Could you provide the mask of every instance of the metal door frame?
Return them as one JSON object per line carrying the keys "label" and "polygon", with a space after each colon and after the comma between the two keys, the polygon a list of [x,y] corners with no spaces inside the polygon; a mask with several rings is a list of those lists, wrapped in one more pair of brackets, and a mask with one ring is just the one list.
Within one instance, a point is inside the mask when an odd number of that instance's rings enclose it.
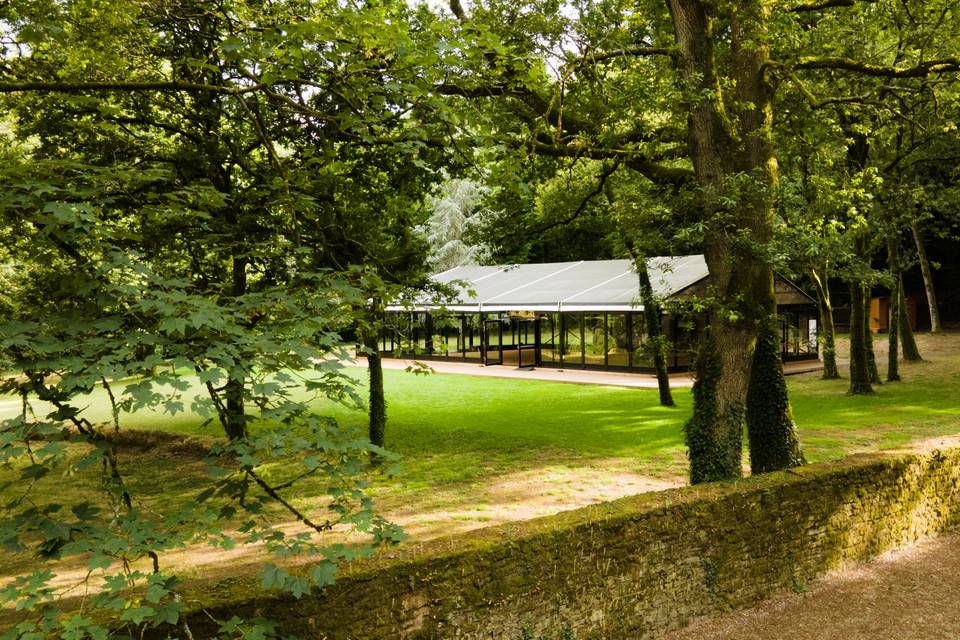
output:
{"label": "metal door frame", "polygon": [[[482,361],[485,366],[503,365],[503,326],[500,319],[484,319],[482,322]],[[488,328],[492,324],[497,324],[498,343],[497,348],[498,357],[497,361],[493,361],[488,356],[490,349]]]}

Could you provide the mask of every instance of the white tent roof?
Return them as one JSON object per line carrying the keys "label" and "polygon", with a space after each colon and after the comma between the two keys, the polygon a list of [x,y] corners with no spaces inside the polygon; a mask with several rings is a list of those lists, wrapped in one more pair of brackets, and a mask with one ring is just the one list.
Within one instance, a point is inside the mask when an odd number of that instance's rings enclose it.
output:
{"label": "white tent roof", "polygon": [[[462,266],[431,276],[436,282],[453,285],[458,294],[444,304],[437,302],[418,302],[413,305],[418,310],[444,309],[461,312],[542,311],[619,311],[640,310],[638,278],[631,260],[604,260],[498,266]],[[708,271],[703,255],[657,257],[646,260],[654,293],[661,298],[668,298],[707,277]],[[389,310],[405,310],[400,306],[392,306]]]}

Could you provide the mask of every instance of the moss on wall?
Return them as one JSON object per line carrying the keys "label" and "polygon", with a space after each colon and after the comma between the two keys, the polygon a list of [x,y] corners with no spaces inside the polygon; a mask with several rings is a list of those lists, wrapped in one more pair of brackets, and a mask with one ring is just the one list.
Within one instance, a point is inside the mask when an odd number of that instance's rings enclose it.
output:
{"label": "moss on wall", "polygon": [[[246,581],[220,583],[206,588],[200,596],[210,610],[225,618],[235,613],[264,615],[282,623],[286,631],[308,638],[350,639],[521,638],[524,629],[551,637],[570,626],[579,638],[643,638],[683,624],[700,615],[743,606],[949,528],[960,522],[960,449],[899,457],[863,456],[740,480],[645,494],[525,522],[480,530],[466,535],[409,546],[348,568],[336,584],[317,595],[297,599],[260,593]],[[193,617],[194,633],[206,634],[204,615]]]}

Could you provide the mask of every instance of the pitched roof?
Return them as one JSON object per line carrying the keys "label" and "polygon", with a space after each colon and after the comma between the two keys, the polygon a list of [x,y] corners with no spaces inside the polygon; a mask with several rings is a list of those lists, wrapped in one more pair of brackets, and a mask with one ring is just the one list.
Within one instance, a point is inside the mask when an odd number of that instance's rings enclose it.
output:
{"label": "pitched roof", "polygon": [[[436,282],[453,285],[458,294],[444,304],[423,301],[414,304],[418,310],[444,309],[461,312],[500,311],[625,311],[641,309],[638,278],[632,260],[588,261],[490,266],[462,266],[431,276]],[[709,276],[703,255],[648,258],[647,265],[654,293],[661,298],[669,298]],[[390,309],[401,310],[399,306]]]}

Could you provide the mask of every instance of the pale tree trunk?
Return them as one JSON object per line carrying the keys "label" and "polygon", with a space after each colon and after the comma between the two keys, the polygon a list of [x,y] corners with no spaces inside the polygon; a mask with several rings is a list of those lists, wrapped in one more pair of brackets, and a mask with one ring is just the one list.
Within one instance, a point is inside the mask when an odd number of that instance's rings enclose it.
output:
{"label": "pale tree trunk", "polygon": [[892,235],[888,240],[888,260],[890,270],[894,283],[890,290],[890,298],[888,328],[888,358],[887,381],[890,382],[902,380],[899,374],[899,332],[900,316],[899,312],[900,298],[899,239]]}
{"label": "pale tree trunk", "polygon": [[926,251],[921,231],[916,221],[911,221],[911,228],[917,249],[928,303],[931,325],[931,332],[936,333],[941,330],[941,326],[931,266]]}
{"label": "pale tree trunk", "polygon": [[901,273],[899,286],[900,292],[899,314],[900,320],[899,326],[900,340],[903,351],[904,359],[908,361],[920,361],[922,360],[909,319],[908,307],[907,307]]}
{"label": "pale tree trunk", "polygon": [[641,257],[635,260],[637,267],[640,289],[641,301],[644,308],[644,319],[648,343],[652,352],[658,385],[660,404],[664,406],[675,406],[672,396],[668,371],[666,350],[667,344],[665,338],[662,333],[660,321],[660,307],[654,296],[645,260]]}
{"label": "pale tree trunk", "polygon": [[[773,200],[778,178],[772,143],[773,89],[766,76],[769,59],[766,28],[770,9],[770,0],[739,1],[731,25],[730,57],[735,84],[732,113],[728,113],[718,78],[714,48],[714,5],[697,0],[668,0],[679,54],[677,59],[688,111],[688,148],[702,196],[701,203],[708,222],[704,251],[720,313],[713,313],[709,338],[701,350],[696,369],[699,387],[694,394],[694,414],[686,426],[693,482],[740,476],[741,434],[748,415],[748,390],[751,383],[763,387],[750,397],[761,397],[764,389],[779,389],[784,380],[778,349],[774,358],[754,358],[758,331],[776,318],[772,269],[734,239],[734,233],[746,232],[752,241],[763,244],[771,241],[774,216]],[[749,432],[761,449],[776,441],[792,442],[798,454],[784,466],[791,466],[801,459],[784,386],[779,410],[771,412],[769,407],[757,407]],[[724,211],[721,198],[727,190],[726,178],[746,174],[759,185],[749,193],[737,193],[734,207]],[[724,217],[724,224],[717,224],[716,216]],[[736,229],[731,235],[729,223]]]}
{"label": "pale tree trunk", "polygon": [[[644,325],[647,333],[647,344],[653,358],[654,366],[657,379],[661,406],[675,406],[670,387],[667,359],[667,339],[663,336],[660,318],[661,310],[659,302],[654,296],[646,261],[629,236],[623,233],[622,238],[637,270],[640,299],[643,306]],[[613,196],[608,188],[606,195],[609,202],[613,203]]]}
{"label": "pale tree trunk", "polygon": [[818,339],[822,347],[822,353],[824,365],[823,379],[837,379],[841,378],[837,362],[835,340],[835,328],[831,296],[826,268],[824,268],[822,278],[816,269],[811,269],[811,276],[816,286],[818,307],[820,322],[820,331]]}

